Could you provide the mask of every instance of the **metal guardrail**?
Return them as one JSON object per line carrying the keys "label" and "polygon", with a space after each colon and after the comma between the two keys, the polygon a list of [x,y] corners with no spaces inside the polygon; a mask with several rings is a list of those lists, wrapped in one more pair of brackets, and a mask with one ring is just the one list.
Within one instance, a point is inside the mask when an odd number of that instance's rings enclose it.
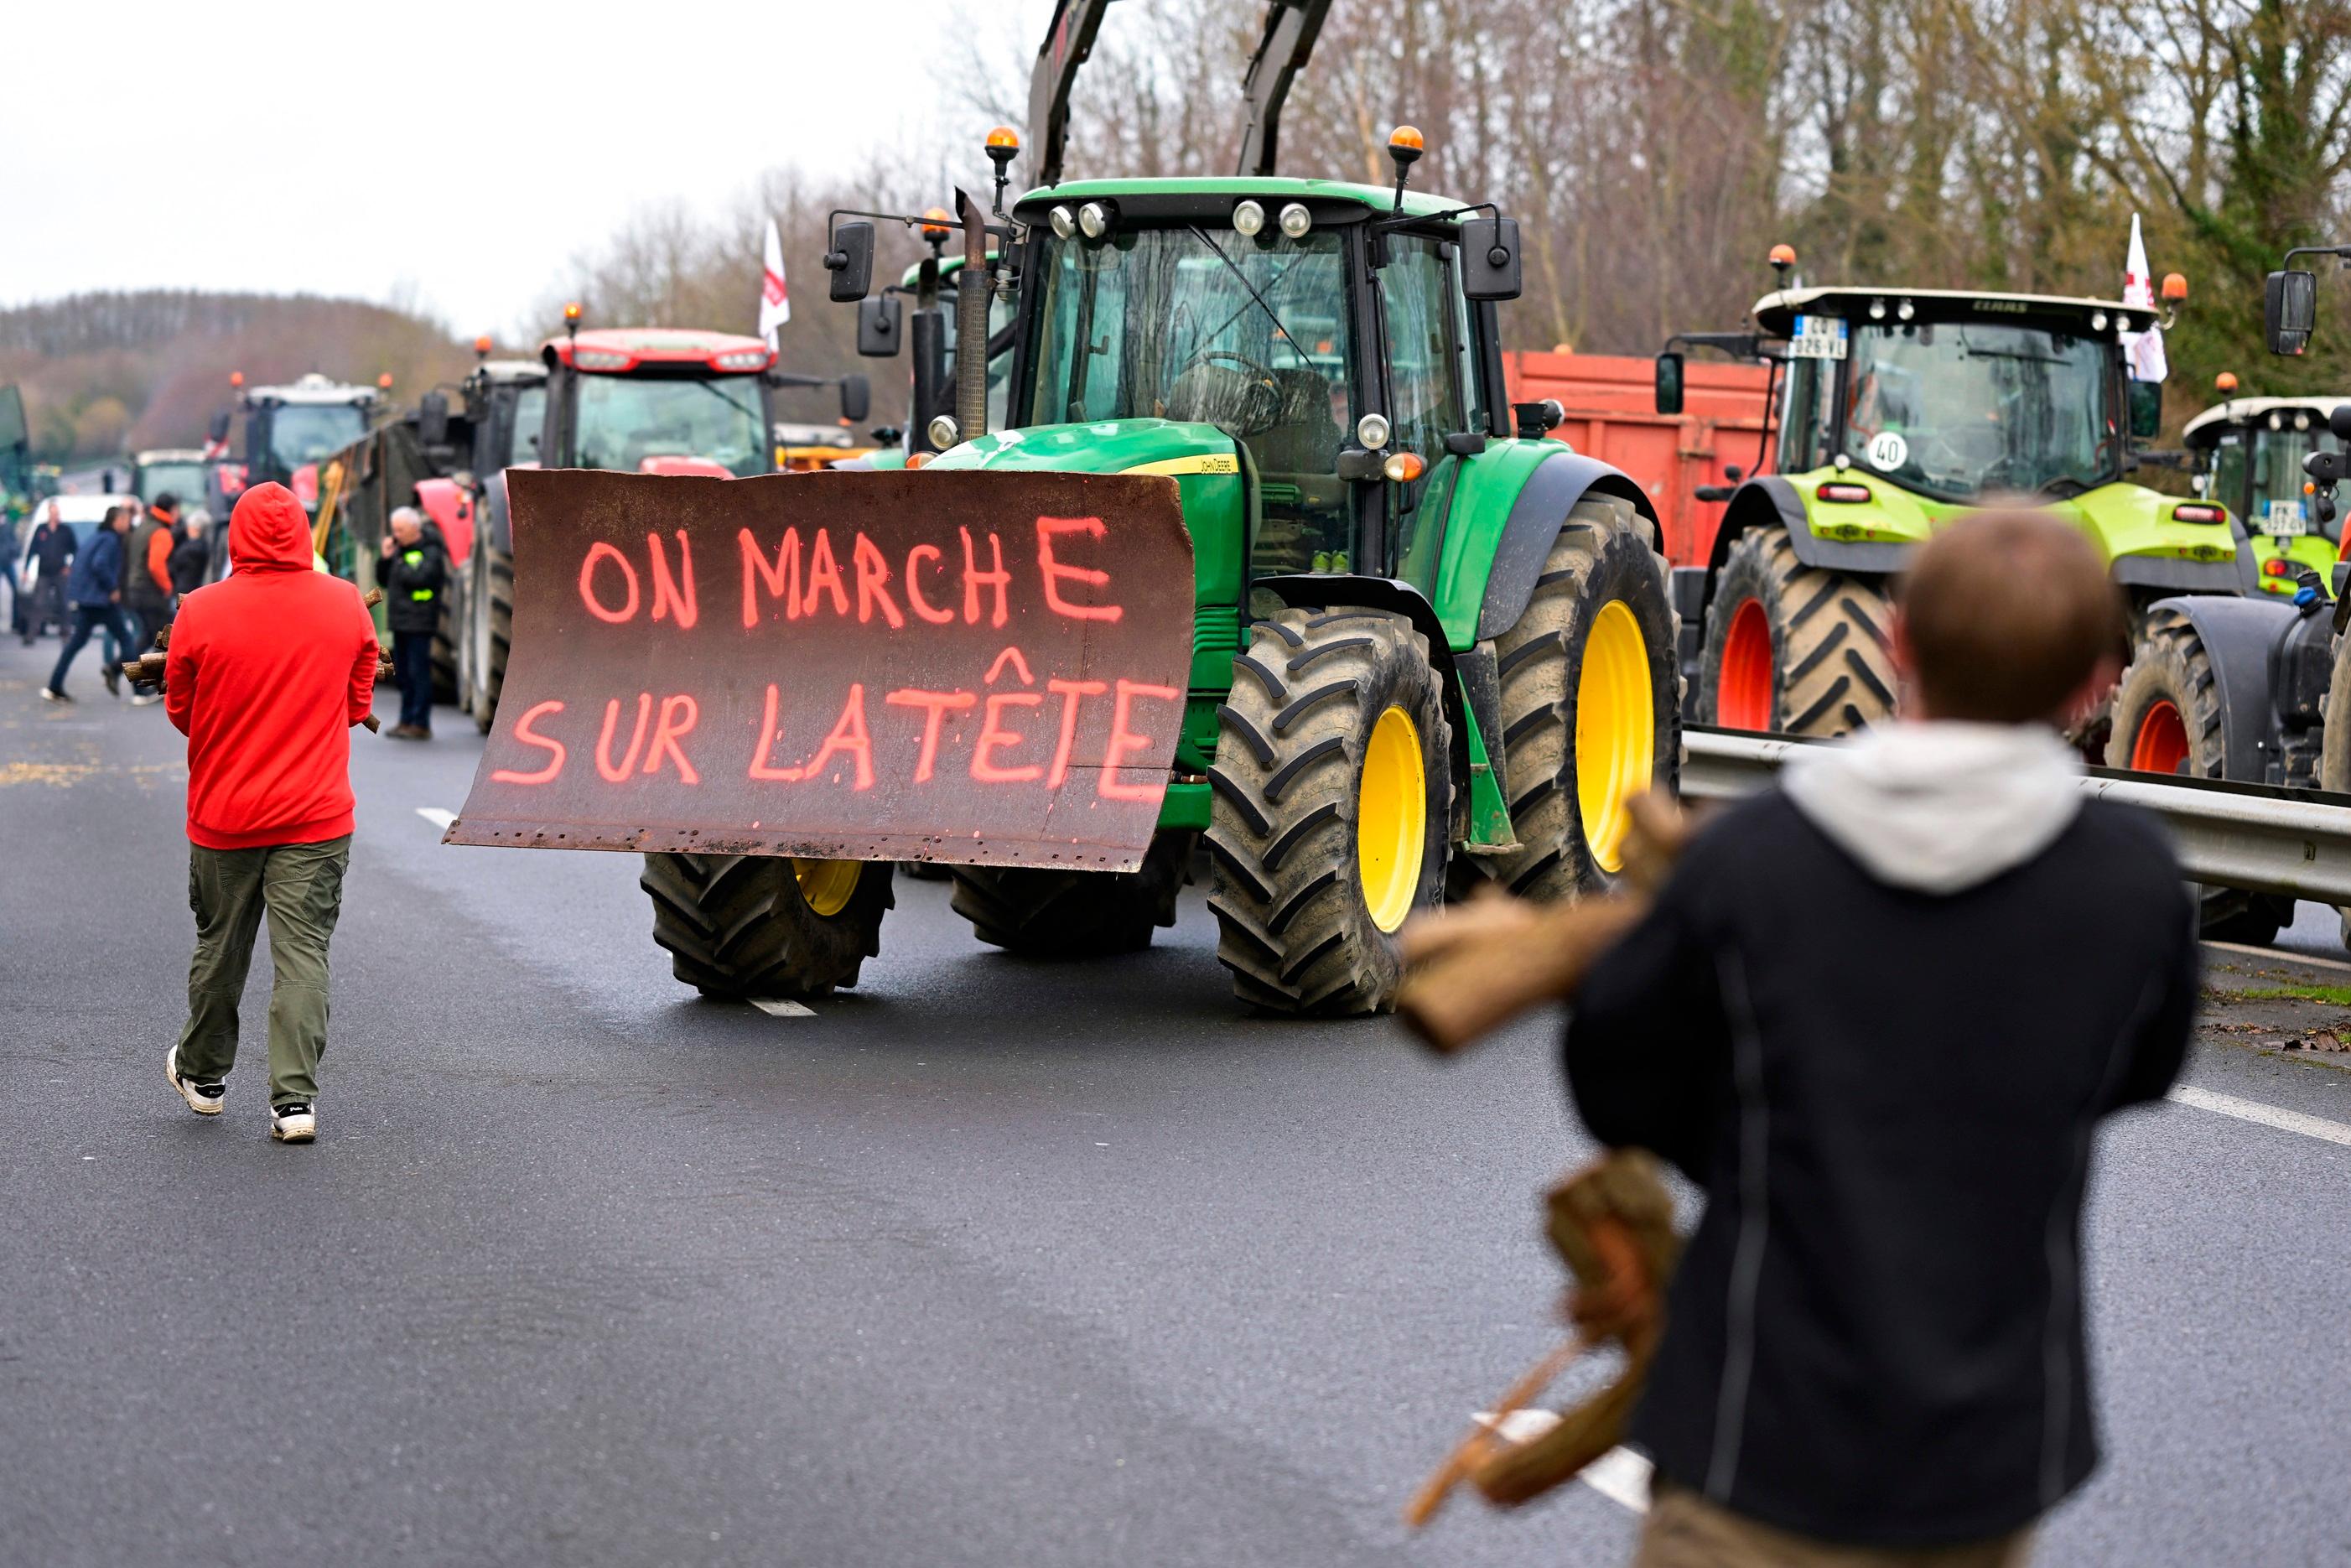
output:
{"label": "metal guardrail", "polygon": [[[2094,768],[2080,781],[2086,796],[2140,808],[2162,819],[2190,881],[2351,906],[2351,796],[2291,791],[2266,786],[2159,778]],[[1694,727],[1685,727],[1686,754],[1681,771],[1681,793],[1691,799],[1732,799],[1767,787],[1791,753],[1819,742]]]}

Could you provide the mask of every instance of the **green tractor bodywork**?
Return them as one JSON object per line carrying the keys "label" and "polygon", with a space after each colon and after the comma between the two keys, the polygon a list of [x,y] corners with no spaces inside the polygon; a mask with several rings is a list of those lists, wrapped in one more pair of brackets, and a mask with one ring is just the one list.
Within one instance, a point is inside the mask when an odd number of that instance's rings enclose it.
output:
{"label": "green tractor bodywork", "polygon": [[2196,464],[2198,494],[2241,518],[2252,541],[2261,591],[2289,599],[2296,592],[2300,571],[2307,568],[2327,580],[2337,559],[2342,533],[2341,518],[2314,521],[2304,491],[2304,459],[2314,451],[2342,452],[2345,446],[2328,429],[2328,415],[2346,399],[2325,395],[2285,398],[2230,398],[2189,420],[2183,439]]}
{"label": "green tractor bodywork", "polygon": [[[1240,1000],[1277,1012],[1384,1011],[1402,974],[1395,935],[1408,915],[1481,876],[1530,897],[1558,898],[1610,884],[1622,869],[1629,795],[1676,779],[1679,716],[1673,607],[1651,502],[1625,475],[1542,437],[1547,411],[1507,408],[1495,304],[1518,293],[1516,225],[1422,193],[1318,180],[1249,176],[1048,183],[990,221],[964,205],[965,266],[908,279],[918,316],[955,298],[990,308],[985,373],[959,375],[948,413],[912,458],[939,486],[981,469],[1159,476],[1173,482],[1192,543],[1194,642],[1184,714],[1155,839],[1139,872],[952,864],[953,903],[983,940],[1029,955],[1070,956],[1140,948],[1173,915],[1197,846],[1212,864],[1220,953]],[[705,988],[818,991],[851,982],[888,905],[886,865],[850,871],[820,918],[806,889],[835,873],[653,855],[656,936],[680,956],[679,975]],[[708,962],[717,907],[763,956],[758,975],[734,977]],[[887,304],[836,278],[835,299],[861,299],[861,342],[900,340]],[[870,268],[871,235],[841,227],[831,267]]]}
{"label": "green tractor bodywork", "polygon": [[1934,531],[1988,504],[2020,498],[2071,519],[2096,544],[2133,604],[2135,629],[2155,599],[2179,593],[2241,594],[2253,585],[2254,553],[2227,506],[2163,495],[2131,481],[2134,441],[2152,437],[2160,421],[2159,389],[2128,380],[2120,335],[2156,324],[2154,311],[2092,298],[1843,287],[1782,290],[1760,300],[1753,313],[1764,337],[1781,340],[1773,473],[1749,479],[1732,494],[1706,571],[1704,632],[1691,681],[1700,722],[1818,735],[1843,734],[1890,713],[1895,696],[1888,645],[1891,580]]}
{"label": "green tractor bodywork", "polygon": [[[1030,193],[1018,206],[1043,244],[1051,245],[1049,212],[1092,202],[1120,203],[1123,215],[1161,217],[1165,234],[1221,223],[1224,245],[1247,244],[1229,227],[1236,204],[1253,200],[1270,215],[1288,202],[1311,203],[1317,220],[1309,238],[1403,214],[1423,222],[1392,231],[1395,240],[1425,246],[1450,286],[1428,293],[1446,311],[1426,313],[1443,335],[1454,371],[1429,362],[1414,367],[1455,401],[1437,434],[1476,433],[1481,451],[1456,454],[1432,443],[1420,480],[1404,487],[1375,482],[1391,498],[1377,521],[1401,523],[1371,574],[1348,571],[1360,534],[1342,524],[1317,540],[1330,548],[1277,559],[1267,525],[1268,507],[1312,517],[1330,508],[1311,492],[1322,476],[1290,486],[1262,476],[1247,444],[1212,423],[1138,417],[1015,428],[964,444],[933,460],[932,468],[1021,467],[1165,474],[1176,478],[1195,545],[1196,615],[1193,692],[1177,771],[1204,773],[1215,756],[1217,705],[1230,686],[1249,584],[1273,579],[1284,601],[1305,596],[1314,585],[1299,576],[1354,579],[1331,587],[1342,601],[1351,590],[1386,605],[1410,603],[1454,675],[1448,695],[1466,762],[1462,841],[1487,850],[1514,843],[1510,813],[1490,762],[1499,723],[1479,646],[1499,629],[1479,623],[1490,590],[1521,606],[1533,583],[1496,583],[1496,564],[1515,508],[1543,465],[1557,463],[1558,520],[1585,491],[1618,497],[1654,526],[1653,505],[1629,478],[1551,441],[1504,434],[1498,340],[1489,303],[1481,310],[1462,299],[1448,270],[1462,204],[1425,193],[1395,191],[1306,178],[1083,181]],[[1298,369],[1343,366],[1334,339],[1301,335],[1340,330],[1344,308],[1334,298],[1288,331],[1251,311]],[[1207,783],[1171,785],[1165,828],[1206,828],[1208,789]],[[1029,395],[1016,418],[1040,415],[1036,325],[1030,323],[1011,373]],[[1197,253],[1170,257],[1178,277],[1187,266],[1218,278],[1231,276],[1204,239]],[[1256,250],[1265,256],[1301,248],[1268,222]],[[1325,258],[1335,280],[1347,261],[1334,246]],[[1076,236],[1057,243],[1081,255],[1090,242]],[[1302,259],[1269,266],[1281,272],[1314,265]],[[1233,352],[1201,345],[1199,355]],[[1343,489],[1334,469],[1328,491]]]}

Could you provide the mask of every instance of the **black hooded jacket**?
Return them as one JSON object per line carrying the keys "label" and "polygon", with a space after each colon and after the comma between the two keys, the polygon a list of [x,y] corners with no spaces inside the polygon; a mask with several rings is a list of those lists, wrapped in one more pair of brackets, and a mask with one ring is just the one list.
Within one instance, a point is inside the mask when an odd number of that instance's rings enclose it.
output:
{"label": "black hooded jacket", "polygon": [[2182,1061],[2198,987],[2191,911],[2168,848],[2152,824],[2121,808],[2085,804],[2032,857],[1956,892],[1928,893],[1883,881],[1776,789],[1729,810],[1698,836],[1647,917],[1590,975],[1567,1029],[1564,1065],[1583,1119],[1603,1143],[1654,1149],[1705,1189],[1706,1209],[1669,1290],[1666,1336],[1632,1427],[1662,1475],[1742,1515],[1829,1542],[1908,1547],[1986,1540],[2026,1525],[2088,1476],[2096,1458],[2084,1330],[2079,1228],[2095,1124],[2116,1108],[2162,1096]]}

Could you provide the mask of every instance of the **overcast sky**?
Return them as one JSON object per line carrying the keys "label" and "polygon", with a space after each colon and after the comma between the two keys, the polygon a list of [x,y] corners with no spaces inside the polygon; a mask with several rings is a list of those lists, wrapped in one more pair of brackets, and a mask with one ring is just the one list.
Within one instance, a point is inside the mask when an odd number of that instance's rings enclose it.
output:
{"label": "overcast sky", "polygon": [[854,167],[875,147],[925,151],[968,127],[942,124],[935,84],[959,8],[1041,39],[1053,0],[839,0],[730,5],[720,0],[594,0],[561,6],[481,0],[423,7],[256,1],[204,7],[133,1],[13,6],[7,28],[7,127],[0,144],[7,240],[0,248],[0,305],[91,289],[163,286],[329,293],[390,301],[404,289],[463,336],[507,328],[558,281],[568,259],[598,245],[636,204],[672,196],[713,212],[732,204],[768,166]]}

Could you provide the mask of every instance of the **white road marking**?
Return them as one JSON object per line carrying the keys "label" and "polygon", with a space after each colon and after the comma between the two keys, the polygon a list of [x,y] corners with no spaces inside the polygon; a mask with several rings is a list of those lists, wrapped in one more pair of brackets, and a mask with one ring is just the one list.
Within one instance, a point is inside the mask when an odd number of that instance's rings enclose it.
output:
{"label": "white road marking", "polygon": [[444,809],[426,807],[415,808],[415,813],[440,830],[446,831],[455,820],[455,814]]}
{"label": "white road marking", "polygon": [[751,998],[751,1005],[768,1015],[776,1017],[815,1017],[813,1009],[798,1001],[778,998]]}
{"label": "white road marking", "polygon": [[2206,940],[2203,945],[2209,947],[2252,957],[2351,973],[2351,962],[2316,956],[2280,948],[2263,947],[2225,941]]}
{"label": "white road marking", "polygon": [[[1636,1513],[1646,1514],[1653,1466],[1645,1457],[1619,1446],[1607,1452],[1580,1471],[1577,1479],[1607,1499]],[[1561,1422],[1558,1412],[1529,1406],[1513,1412],[1497,1425],[1490,1412],[1474,1412],[1473,1421],[1497,1429],[1505,1439],[1514,1444],[1534,1441]]]}
{"label": "white road marking", "polygon": [[2244,1099],[2181,1084],[2171,1089],[2168,1097],[2179,1103],[2351,1147],[2351,1125]]}

